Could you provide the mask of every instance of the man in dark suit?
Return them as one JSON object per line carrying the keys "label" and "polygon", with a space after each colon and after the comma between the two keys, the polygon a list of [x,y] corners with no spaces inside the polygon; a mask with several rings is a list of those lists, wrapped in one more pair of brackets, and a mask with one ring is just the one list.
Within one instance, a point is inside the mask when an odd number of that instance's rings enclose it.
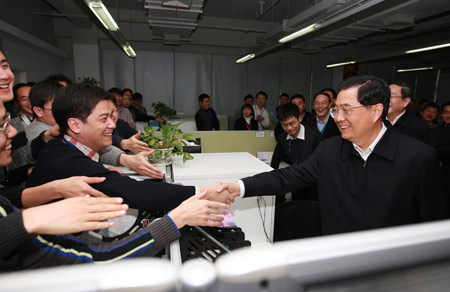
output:
{"label": "man in dark suit", "polygon": [[323,139],[325,139],[336,136],[340,134],[339,130],[336,124],[332,118],[330,118],[330,112],[329,112],[332,102],[331,98],[328,94],[323,92],[318,92],[314,97],[314,106],[315,114],[303,122],[304,126],[305,125],[316,127],[318,131],[322,134]]}
{"label": "man in dark suit", "polygon": [[411,100],[411,90],[408,85],[402,82],[394,82],[389,85],[391,93],[390,99],[389,110],[387,116],[388,121],[400,132],[424,142],[428,142],[430,133],[430,127],[424,120],[416,116],[412,113],[406,110],[407,107]]}
{"label": "man in dark suit", "polygon": [[228,190],[235,196],[247,197],[291,191],[317,183],[322,223],[323,234],[332,234],[387,227],[443,219],[446,215],[445,197],[443,193],[441,176],[437,154],[431,147],[415,139],[402,134],[392,127],[387,128],[384,123],[389,108],[390,92],[388,85],[385,81],[373,76],[355,76],[344,80],[340,85],[336,102],[331,112],[341,132],[341,136],[323,140],[315,151],[303,163],[245,178],[237,182],[224,184],[217,191]]}

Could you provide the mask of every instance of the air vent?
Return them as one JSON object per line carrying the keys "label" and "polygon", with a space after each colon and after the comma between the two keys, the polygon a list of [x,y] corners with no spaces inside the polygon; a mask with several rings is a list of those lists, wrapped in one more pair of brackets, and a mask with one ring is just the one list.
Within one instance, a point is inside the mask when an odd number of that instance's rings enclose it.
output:
{"label": "air vent", "polygon": [[163,6],[166,6],[176,8],[184,8],[189,9],[192,3],[192,0],[163,0]]}
{"label": "air vent", "polygon": [[382,23],[385,28],[396,30],[400,30],[414,25],[414,16],[412,15],[398,14],[382,19]]}

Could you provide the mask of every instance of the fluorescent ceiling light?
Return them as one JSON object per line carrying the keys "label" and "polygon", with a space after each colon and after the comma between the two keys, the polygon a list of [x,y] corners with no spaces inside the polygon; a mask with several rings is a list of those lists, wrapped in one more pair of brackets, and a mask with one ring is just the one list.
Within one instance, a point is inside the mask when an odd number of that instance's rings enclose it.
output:
{"label": "fluorescent ceiling light", "polygon": [[123,49],[124,51],[129,57],[134,58],[136,57],[136,54],[133,48],[127,43],[126,45],[123,45]]}
{"label": "fluorescent ceiling light", "polygon": [[241,58],[236,61],[237,64],[243,63],[254,58],[255,56],[255,54],[251,53],[253,54],[249,54]]}
{"label": "fluorescent ceiling light", "polygon": [[406,54],[415,53],[426,51],[432,50],[439,49],[447,47],[450,47],[450,43],[446,43],[448,44],[444,44],[433,46],[427,47],[411,50],[409,50],[405,52]]}
{"label": "fluorescent ceiling light", "polygon": [[341,66],[352,64],[354,64],[357,62],[355,61],[347,61],[349,62],[344,62],[340,63],[330,64],[326,65],[327,68],[331,68]]}
{"label": "fluorescent ceiling light", "polygon": [[405,72],[418,71],[427,70],[431,70],[436,68],[434,67],[422,67],[420,68],[401,69],[399,69],[396,71],[400,73]]}
{"label": "fluorescent ceiling light", "polygon": [[108,10],[104,5],[101,0],[85,0],[85,1],[91,10],[99,20],[105,27],[107,29],[111,31],[118,31],[119,27],[110,14]]}
{"label": "fluorescent ceiling light", "polygon": [[282,43],[288,42],[294,39],[307,34],[315,30],[320,28],[322,26],[319,24],[315,23],[313,24],[312,24],[287,36],[280,39],[279,42]]}

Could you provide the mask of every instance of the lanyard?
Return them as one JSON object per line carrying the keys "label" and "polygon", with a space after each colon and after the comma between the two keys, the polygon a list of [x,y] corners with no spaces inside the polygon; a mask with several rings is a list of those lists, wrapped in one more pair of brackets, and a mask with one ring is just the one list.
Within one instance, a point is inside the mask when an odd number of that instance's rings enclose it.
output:
{"label": "lanyard", "polygon": [[63,137],[62,140],[63,142],[78,150],[79,150],[76,146],[69,141]]}
{"label": "lanyard", "polygon": [[[298,147],[296,147],[295,156],[295,161],[293,161],[293,163],[297,163],[299,159],[300,151],[300,141],[298,141]],[[291,142],[294,140],[289,139],[288,143],[289,145],[289,151],[290,155],[292,153],[291,148]]]}

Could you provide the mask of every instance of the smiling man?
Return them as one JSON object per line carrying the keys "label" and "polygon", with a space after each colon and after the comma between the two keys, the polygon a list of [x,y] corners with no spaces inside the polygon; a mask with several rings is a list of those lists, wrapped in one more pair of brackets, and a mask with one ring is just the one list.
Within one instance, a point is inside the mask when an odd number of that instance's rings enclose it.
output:
{"label": "smiling man", "polygon": [[[81,175],[92,177],[106,177],[105,182],[92,186],[109,196],[121,197],[133,208],[152,210],[171,210],[196,193],[195,187],[153,182],[138,181],[105,168],[99,161],[99,152],[112,144],[112,133],[116,126],[112,116],[116,109],[114,105],[115,99],[107,92],[101,88],[81,85],[69,85],[60,89],[53,100],[53,115],[64,137],[50,141],[45,148],[41,150],[36,164],[26,186],[37,186],[54,180]],[[220,200],[217,196],[209,199]]]}
{"label": "smiling man", "polygon": [[0,99],[2,102],[6,102],[12,100],[13,98],[14,75],[11,70],[9,63],[2,51],[1,49],[0,52]]}
{"label": "smiling man", "polygon": [[335,106],[331,111],[333,117],[341,132],[341,136],[323,140],[314,153],[303,162],[286,168],[245,178],[238,182],[226,184],[217,190],[228,189],[234,196],[249,197],[290,191],[317,183],[321,212],[323,234],[332,234],[401,225],[441,219],[445,218],[445,198],[443,194],[441,176],[436,152],[426,144],[398,132],[392,127],[387,128],[384,124],[390,100],[390,91],[386,82],[373,76],[357,76],[346,79],[340,84]]}
{"label": "smiling man", "polygon": [[316,94],[313,100],[313,106],[316,114],[311,116],[311,117],[304,121],[305,125],[316,127],[318,131],[322,134],[323,139],[324,139],[340,135],[336,124],[330,116],[330,109],[332,102],[332,100],[328,93],[321,92]]}

